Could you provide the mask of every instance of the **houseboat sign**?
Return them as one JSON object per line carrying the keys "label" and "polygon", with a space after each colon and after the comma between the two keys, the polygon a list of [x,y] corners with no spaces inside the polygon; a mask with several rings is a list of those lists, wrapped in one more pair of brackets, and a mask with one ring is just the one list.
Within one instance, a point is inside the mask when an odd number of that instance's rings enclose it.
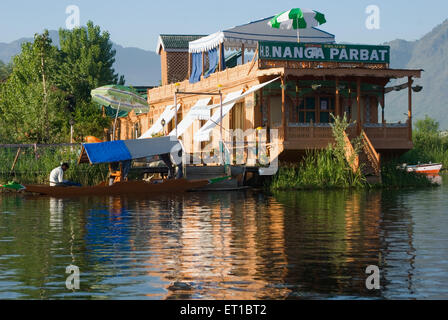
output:
{"label": "houseboat sign", "polygon": [[263,60],[279,60],[302,61],[342,62],[360,63],[390,64],[390,46],[355,45],[335,44],[303,43],[283,42],[277,42],[259,41],[259,58]]}

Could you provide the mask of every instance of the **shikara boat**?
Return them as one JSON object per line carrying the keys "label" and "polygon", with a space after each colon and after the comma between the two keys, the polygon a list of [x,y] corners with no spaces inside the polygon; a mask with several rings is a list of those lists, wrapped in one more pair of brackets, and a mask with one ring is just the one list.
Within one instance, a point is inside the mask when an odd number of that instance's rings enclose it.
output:
{"label": "shikara boat", "polygon": [[[206,185],[229,179],[231,177],[217,177],[213,179],[196,180],[178,179],[157,180],[147,181],[142,180],[138,181],[126,181],[121,169],[117,172],[110,172],[111,177],[115,177],[115,180],[101,183],[101,185],[76,187],[72,186],[59,186],[53,187],[46,185],[22,185],[14,183],[4,187],[10,189],[16,190],[28,193],[58,197],[69,197],[99,195],[150,195],[154,193],[177,193],[184,192],[200,188]],[[177,148],[181,151],[181,145],[178,140],[171,137],[161,137],[157,138],[93,143],[84,144],[79,158],[78,163],[88,163],[92,165],[103,163],[109,163],[127,161],[146,158],[156,155],[160,155],[172,153]]]}
{"label": "shikara boat", "polygon": [[95,196],[106,195],[150,195],[156,193],[180,193],[203,187],[214,181],[200,180],[172,179],[174,180],[164,180],[158,183],[142,181],[133,181],[119,182],[109,186],[104,183],[96,186],[76,187],[51,187],[47,185],[24,185],[23,192],[49,196],[60,197]]}
{"label": "shikara boat", "polygon": [[414,172],[429,175],[435,175],[439,174],[441,169],[443,165],[441,164],[418,164],[420,165],[416,165],[406,166],[407,173],[408,172]]}

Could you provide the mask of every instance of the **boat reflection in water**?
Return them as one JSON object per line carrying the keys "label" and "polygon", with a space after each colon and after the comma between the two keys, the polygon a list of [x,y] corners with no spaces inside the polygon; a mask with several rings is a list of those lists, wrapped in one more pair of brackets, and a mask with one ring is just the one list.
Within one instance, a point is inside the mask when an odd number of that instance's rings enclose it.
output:
{"label": "boat reflection in water", "polygon": [[[0,297],[3,292],[2,281],[21,284],[12,288],[8,285],[8,292],[24,298],[81,298],[103,299],[112,298],[135,299],[289,299],[316,298],[405,298],[426,297],[419,289],[424,281],[414,280],[431,274],[431,269],[425,269],[426,263],[437,264],[441,257],[436,250],[425,251],[430,245],[419,247],[419,243],[431,243],[430,232],[415,238],[414,229],[431,226],[437,230],[442,215],[434,225],[430,216],[421,217],[420,212],[441,201],[443,187],[419,192],[387,191],[357,192],[342,191],[326,192],[287,192],[270,195],[252,191],[241,192],[191,193],[176,196],[164,195],[149,198],[115,197],[80,198],[60,201],[47,198],[0,198],[0,212],[16,212],[0,216],[0,226],[11,226],[0,242],[0,269],[16,270],[0,282]],[[67,293],[65,268],[72,263],[81,269],[81,290]],[[377,265],[381,271],[381,290],[366,290],[366,268],[371,265]],[[440,281],[448,280],[446,276],[448,270],[441,265],[436,274]],[[2,255],[11,251],[10,244],[14,244],[14,256]],[[418,262],[419,253],[426,258]],[[437,239],[444,235],[440,229]],[[427,271],[422,275],[419,268]]]}
{"label": "boat reflection in water", "polygon": [[[144,285],[149,290],[145,294],[148,298],[162,299],[277,299],[309,297],[356,296],[379,297],[382,292],[366,290],[365,284],[365,270],[370,264],[382,266],[384,257],[381,253],[385,246],[381,233],[381,193],[331,193],[307,192],[278,194],[274,197],[250,192],[246,193],[223,193],[191,194],[187,197],[181,197],[152,200],[128,200],[128,204],[133,204],[128,209],[132,216],[125,215],[122,226],[133,225],[129,235],[129,246],[124,253],[125,247],[114,245],[118,249],[117,254],[125,256],[139,265],[152,282]],[[97,228],[111,228],[103,223],[94,223]],[[112,235],[108,234],[102,234],[101,239]],[[100,248],[89,248],[94,253]],[[118,280],[108,279],[111,284]],[[124,237],[120,241],[128,241]]]}
{"label": "boat reflection in water", "polygon": [[442,186],[443,181],[442,176],[441,176],[437,174],[438,175],[427,175],[427,178],[433,183],[440,186],[441,184]]}

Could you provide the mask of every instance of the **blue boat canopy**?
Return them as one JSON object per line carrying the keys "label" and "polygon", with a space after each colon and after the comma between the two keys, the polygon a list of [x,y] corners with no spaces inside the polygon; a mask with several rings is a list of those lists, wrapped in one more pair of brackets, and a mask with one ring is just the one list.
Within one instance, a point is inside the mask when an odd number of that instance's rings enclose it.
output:
{"label": "blue boat canopy", "polygon": [[171,152],[181,150],[181,144],[177,138],[169,136],[167,137],[162,137],[147,139],[130,140],[83,144],[82,151],[78,163],[85,163],[96,164],[117,162],[129,160],[138,159],[164,154],[171,153]]}

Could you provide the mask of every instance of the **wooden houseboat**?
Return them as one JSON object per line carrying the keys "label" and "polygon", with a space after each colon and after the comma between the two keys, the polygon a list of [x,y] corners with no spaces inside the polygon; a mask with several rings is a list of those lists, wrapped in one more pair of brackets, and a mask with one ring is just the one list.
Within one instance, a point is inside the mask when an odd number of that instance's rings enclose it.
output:
{"label": "wooden houseboat", "polygon": [[[200,154],[206,145],[216,149],[221,138],[220,133],[238,129],[245,130],[259,128],[278,130],[277,149],[278,159],[296,160],[308,150],[325,148],[334,141],[331,128],[332,114],[338,116],[346,115],[349,120],[356,121],[347,131],[347,144],[350,151],[350,139],[361,135],[364,142],[364,153],[359,160],[368,163],[373,173],[379,174],[380,157],[389,157],[402,154],[413,148],[412,135],[412,94],[419,89],[413,86],[414,78],[420,78],[422,70],[390,69],[390,47],[383,46],[337,44],[333,35],[315,28],[301,30],[299,43],[295,31],[271,29],[267,23],[270,17],[203,37],[198,36],[164,35],[159,38],[158,51],[162,60],[162,86],[148,90],[149,113],[137,117],[120,119],[118,138],[125,140],[141,136],[147,138],[156,135],[175,135],[175,128],[188,154]],[[399,90],[405,88],[408,92],[408,108],[407,121],[403,123],[390,123],[385,120],[384,110],[395,106],[385,106],[385,95],[392,90]],[[210,122],[199,117],[192,117],[194,109],[209,107],[219,121],[205,129]],[[386,87],[393,79],[404,79],[404,84],[394,87]],[[220,111],[221,98],[226,106],[221,120]],[[186,120],[182,126],[178,127],[182,120]],[[211,92],[218,95],[204,95]]]}

